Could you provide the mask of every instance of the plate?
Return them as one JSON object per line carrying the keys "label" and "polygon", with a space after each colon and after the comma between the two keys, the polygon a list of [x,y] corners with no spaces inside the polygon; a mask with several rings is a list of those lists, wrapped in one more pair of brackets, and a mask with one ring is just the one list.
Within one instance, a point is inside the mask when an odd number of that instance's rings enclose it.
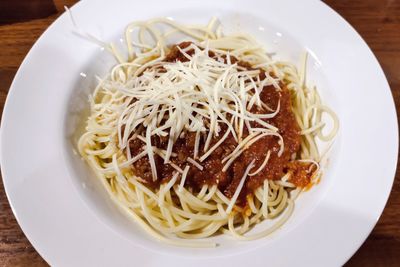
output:
{"label": "plate", "polygon": [[308,51],[310,55],[308,66],[308,83],[317,85],[325,103],[336,111],[340,120],[341,128],[329,158],[327,169],[320,184],[301,196],[296,203],[295,212],[286,224],[270,236],[257,241],[240,242],[226,236],[214,237],[221,245],[212,249],[194,249],[169,246],[155,241],[116,208],[92,174],[76,153],[75,142],[82,127],[88,107],[87,97],[96,82],[95,75],[102,76],[115,62],[103,49],[73,33],[74,28],[68,15],[63,13],[38,40],[25,59],[13,81],[3,113],[1,132],[1,167],[7,195],[20,226],[33,245],[49,264],[57,266],[121,266],[132,265],[157,266],[242,266],[251,262],[251,266],[336,266],[344,264],[366,238],[378,220],[391,190],[397,160],[398,134],[396,114],[389,86],[375,57],[362,39],[349,24],[321,1],[215,1],[211,0],[173,1],[93,1],[87,0],[76,4],[71,11],[80,29],[108,42],[113,41],[123,47],[123,31],[128,22],[162,16],[184,23],[206,23],[213,15],[220,19],[226,32],[244,31],[253,35],[279,58],[299,63],[301,52]]}

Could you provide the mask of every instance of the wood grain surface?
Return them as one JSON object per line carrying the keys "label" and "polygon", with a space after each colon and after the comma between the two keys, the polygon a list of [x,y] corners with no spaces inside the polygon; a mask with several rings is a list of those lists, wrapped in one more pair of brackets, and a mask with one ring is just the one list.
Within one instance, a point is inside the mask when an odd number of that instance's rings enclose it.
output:
{"label": "wood grain surface", "polygon": [[[70,6],[74,4],[76,0],[0,0],[0,113],[2,111],[11,82],[18,68],[26,54],[37,39],[43,32],[63,11],[63,5]],[[400,0],[325,0],[327,4],[341,15],[356,29],[369,45],[380,62],[389,82],[396,105],[398,111],[400,107]],[[371,234],[362,246],[346,264],[347,267],[354,266],[400,266],[400,173],[399,168],[396,173],[396,177],[390,197],[382,216]],[[48,266],[28,241],[18,225],[7,200],[1,180],[0,182],[0,266]]]}

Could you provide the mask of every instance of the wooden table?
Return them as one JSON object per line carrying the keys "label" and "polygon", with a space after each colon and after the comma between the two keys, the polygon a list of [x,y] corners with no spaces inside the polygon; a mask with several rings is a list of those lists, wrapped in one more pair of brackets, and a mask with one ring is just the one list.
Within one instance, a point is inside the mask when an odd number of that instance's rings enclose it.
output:
{"label": "wooden table", "polygon": [[[3,107],[11,82],[21,62],[33,44],[42,33],[63,11],[63,5],[71,6],[76,0],[0,0],[0,105]],[[391,87],[398,110],[400,106],[400,0],[356,0],[352,1],[342,0],[327,0],[326,3],[348,20],[367,42],[377,57],[383,68]],[[366,241],[353,257],[349,260],[346,266],[400,266],[400,174],[398,169],[390,198],[381,218],[373,231]],[[0,266],[48,266],[31,245],[22,232],[13,215],[4,192],[4,188],[0,184]]]}

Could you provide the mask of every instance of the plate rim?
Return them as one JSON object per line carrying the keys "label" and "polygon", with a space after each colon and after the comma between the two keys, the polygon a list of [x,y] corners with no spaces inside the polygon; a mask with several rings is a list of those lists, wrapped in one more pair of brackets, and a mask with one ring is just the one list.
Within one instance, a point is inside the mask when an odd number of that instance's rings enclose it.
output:
{"label": "plate rim", "polygon": [[[23,60],[14,78],[7,96],[2,115],[2,126],[7,119],[8,113],[10,102],[16,90],[15,85],[16,80],[20,79],[21,73],[21,69],[25,68],[25,65],[29,64],[29,58],[37,46],[39,46],[41,41],[52,28],[58,23],[60,23],[61,18],[67,15],[63,13],[42,33]],[[5,172],[9,172],[4,165],[4,153],[2,144],[4,143],[3,137],[4,127],[1,128],[0,136],[1,143],[0,145],[1,149],[0,156],[1,168],[3,175],[3,181],[6,195],[13,213],[17,220],[20,227],[33,246],[37,242],[31,239],[30,234],[23,226],[25,222],[21,222],[14,207],[12,198],[10,197],[9,186],[7,180],[11,178],[6,178]],[[392,91],[390,90],[390,86],[382,69],[376,57],[365,41],[353,27],[342,17],[334,10],[326,4],[322,2],[322,4],[329,8],[331,11],[350,27],[355,34],[360,38],[369,51],[376,63],[378,68],[384,76],[387,88],[391,96],[392,108],[394,112],[395,122],[395,136],[396,150],[397,152],[399,147],[398,134],[398,126],[397,115],[394,102]],[[379,216],[361,243],[358,245],[357,250],[369,235],[375,226],[382,214],[384,208],[388,200],[393,185],[398,158],[397,154],[395,162],[396,162],[392,168],[392,177],[389,193],[385,198],[384,204],[379,211]],[[39,249],[35,246],[36,251],[47,261],[47,257],[43,256],[46,254],[43,249]],[[91,2],[89,1],[82,1],[75,4],[71,9],[72,11],[85,3]],[[342,263],[346,262],[356,251],[355,249]]]}

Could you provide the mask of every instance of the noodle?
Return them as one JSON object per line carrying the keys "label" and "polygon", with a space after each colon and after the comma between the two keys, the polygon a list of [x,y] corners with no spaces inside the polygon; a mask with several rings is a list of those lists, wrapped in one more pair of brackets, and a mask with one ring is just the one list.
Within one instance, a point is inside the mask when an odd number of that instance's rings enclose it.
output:
{"label": "noodle", "polygon": [[[202,163],[231,135],[239,145],[221,161],[225,172],[249,146],[266,137],[279,139],[279,158],[285,148],[285,143],[277,127],[266,122],[265,119],[272,118],[281,111],[281,102],[274,110],[261,100],[260,93],[268,84],[280,91],[283,83],[290,92],[294,117],[300,128],[301,142],[296,159],[308,165],[308,172],[314,171],[311,183],[320,176],[319,155],[316,137],[323,141],[332,141],[338,130],[338,119],[335,113],[322,103],[315,88],[309,89],[306,84],[306,55],[299,72],[291,63],[273,61],[264,50],[252,37],[242,34],[224,36],[217,20],[213,18],[207,26],[184,26],[163,17],[150,20],[132,23],[126,28],[127,59],[112,45],[106,45],[119,62],[105,79],[101,80],[90,98],[91,114],[87,121],[86,131],[81,137],[78,144],[79,152],[95,172],[114,202],[145,230],[158,240],[174,245],[201,247],[213,247],[214,243],[188,241],[183,239],[203,238],[211,236],[218,232],[228,233],[238,240],[251,240],[264,237],[283,225],[293,212],[295,199],[302,190],[290,181],[290,171],[278,180],[266,180],[248,197],[246,207],[236,205],[236,201],[247,178],[259,175],[270,162],[272,151],[268,150],[259,167],[255,167],[254,160],[248,165],[233,196],[229,198],[215,185],[204,184],[197,193],[184,185],[191,169],[203,170]],[[179,51],[190,62],[192,70],[206,65],[210,72],[203,82],[212,81],[217,74],[214,88],[227,84],[238,87],[238,94],[228,90],[204,91],[203,95],[197,91],[182,91],[178,88],[162,91],[162,85],[154,82],[155,73],[162,67],[164,72],[156,75],[172,75],[186,81],[194,79],[179,60],[175,65],[163,65],[169,50],[169,40],[176,34],[182,34],[194,41],[187,47],[178,47]],[[150,163],[153,182],[161,179],[157,173],[155,157],[159,156],[174,169],[173,177],[153,190],[146,186],[144,178],[136,176],[131,166],[147,156]],[[178,156],[173,150],[174,141],[187,133],[186,128],[195,134],[193,156],[187,158],[188,165],[181,167],[173,163],[172,159]],[[269,228],[253,235],[245,234],[263,220],[275,219],[274,224]],[[263,70],[267,76],[261,80],[257,69],[247,69],[231,62],[231,56]],[[165,149],[157,148],[151,139],[154,135],[166,137],[169,142]],[[133,139],[141,140],[141,152],[134,156],[128,143]],[[329,133],[323,133],[325,122],[321,120],[323,112],[333,120],[333,126]],[[255,114],[248,111],[256,106],[265,108],[269,113]],[[219,135],[222,126],[227,129],[218,142],[212,143],[212,138]],[[217,59],[210,61],[207,57],[212,51]],[[199,145],[202,135],[205,139],[204,148]],[[191,103],[183,101],[184,96],[193,99]],[[208,134],[205,130],[204,119],[208,121]],[[136,100],[145,97],[146,103]],[[137,39],[133,40],[133,34],[137,32]],[[167,83],[176,78],[162,80]],[[222,103],[232,102],[232,107]],[[90,40],[95,37],[85,34]]]}

